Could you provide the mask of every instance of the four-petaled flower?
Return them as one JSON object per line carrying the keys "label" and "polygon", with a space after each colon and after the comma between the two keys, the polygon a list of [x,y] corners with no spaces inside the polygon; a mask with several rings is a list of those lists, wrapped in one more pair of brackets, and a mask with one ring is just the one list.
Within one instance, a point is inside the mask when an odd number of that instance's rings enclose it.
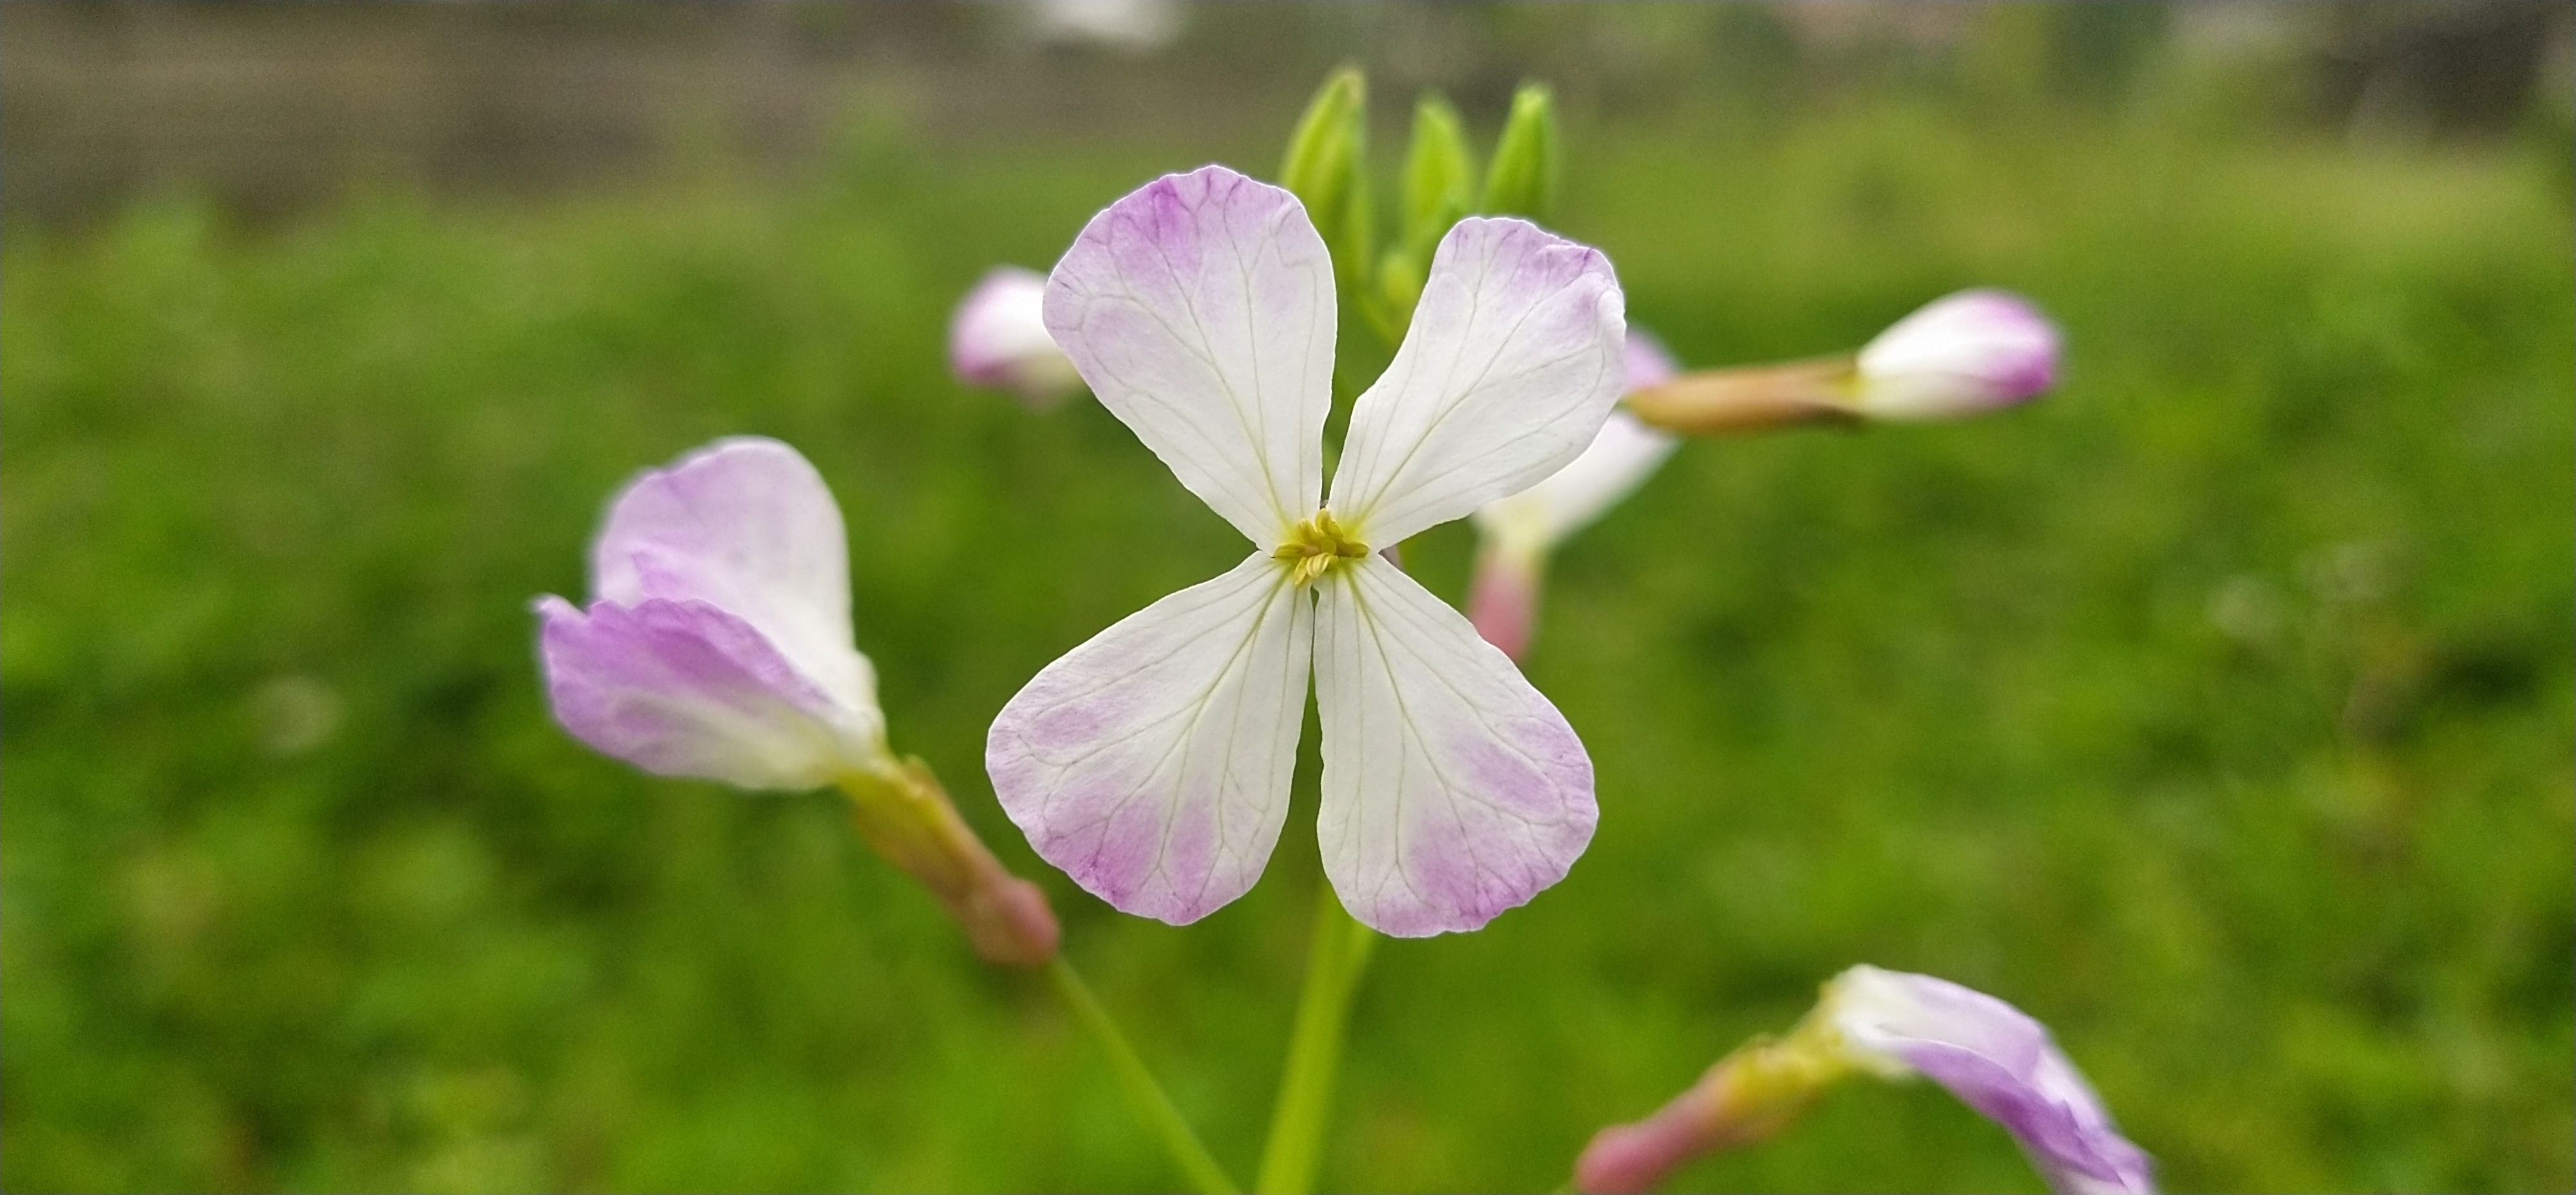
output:
{"label": "four-petaled flower", "polygon": [[1179,924],[1196,920],[1244,893],[1262,871],[1284,821],[1309,675],[1315,677],[1324,743],[1319,835],[1327,877],[1353,916],[1380,931],[1407,937],[1476,928],[1562,878],[1591,838],[1596,818],[1591,761],[1566,719],[1460,616],[1377,552],[1550,475],[1591,443],[1622,388],[1623,296],[1603,255],[1513,219],[1465,219],[1440,242],[1410,331],[1383,377],[1358,398],[1329,494],[1322,473],[1336,318],[1331,259],[1303,207],[1287,192],[1215,166],[1153,182],[1095,216],[1050,276],[1045,323],[1097,396],[1200,498],[1255,544],[1236,568],[1149,605],[1046,667],[1005,706],[991,729],[986,759],[1001,803],[1043,856],[1117,908]]}

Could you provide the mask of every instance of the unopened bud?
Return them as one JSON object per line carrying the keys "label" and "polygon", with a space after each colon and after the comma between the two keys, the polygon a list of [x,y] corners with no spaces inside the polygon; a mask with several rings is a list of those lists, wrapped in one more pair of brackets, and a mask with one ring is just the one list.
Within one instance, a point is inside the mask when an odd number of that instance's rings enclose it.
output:
{"label": "unopened bud", "polygon": [[1298,197],[1329,249],[1338,283],[1346,294],[1360,290],[1374,265],[1374,216],[1365,168],[1365,79],[1357,67],[1343,67],[1330,76],[1311,101],[1291,135],[1278,182]]}
{"label": "unopened bud", "polygon": [[2057,376],[2060,343],[2057,329],[2029,302],[2004,290],[1980,289],[1959,292],[1932,302],[1889,327],[1860,351],[1855,360],[1859,383],[1852,401],[1856,412],[1870,419],[1911,420],[1955,417],[2019,403],[2050,389]]}
{"label": "unopened bud", "polygon": [[967,384],[1009,391],[1034,410],[1048,408],[1081,389],[1084,382],[1044,325],[1043,310],[1046,277],[1028,269],[1006,266],[993,269],[962,299],[951,320],[949,347],[952,373]]}
{"label": "unopened bud", "polygon": [[964,822],[935,776],[919,760],[908,758],[886,767],[846,774],[840,785],[852,801],[854,820],[861,837],[883,857],[924,885],[966,932],[976,952],[990,962],[1017,966],[1040,966],[1056,954],[1061,930],[1040,888],[1009,873]]}
{"label": "unopened bud", "polygon": [[1552,93],[1543,85],[1527,82],[1518,89],[1490,165],[1479,210],[1488,214],[1522,216],[1545,225],[1551,217],[1558,181],[1558,141]]}

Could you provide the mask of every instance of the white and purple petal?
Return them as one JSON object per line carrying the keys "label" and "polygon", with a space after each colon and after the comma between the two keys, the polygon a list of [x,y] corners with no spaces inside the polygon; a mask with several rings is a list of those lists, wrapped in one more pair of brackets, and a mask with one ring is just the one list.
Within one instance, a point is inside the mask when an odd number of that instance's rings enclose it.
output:
{"label": "white and purple petal", "polygon": [[1288,529],[1317,510],[1321,491],[1321,433],[1328,409],[1336,325],[1332,263],[1323,241],[1294,195],[1219,166],[1160,179],[1112,204],[1089,223],[1049,277],[1045,324],[1103,404],[1127,424],[1188,488],[1263,550],[1276,546]]}
{"label": "white and purple petal", "polygon": [[606,600],[581,611],[557,596],[539,599],[540,647],[552,710],[565,729],[590,746],[656,774],[711,779],[755,789],[806,789],[826,784],[872,743],[873,724],[855,724],[846,707],[799,672],[763,634],[743,620],[705,601],[651,598],[630,606]]}
{"label": "white and purple petal", "polygon": [[2054,1189],[2075,1193],[2152,1192],[2152,1165],[2146,1154],[2120,1134],[2097,1094],[2038,1022],[2001,1000],[1942,979],[1860,965],[1831,983],[1825,1000],[1834,1024],[1858,1062],[1895,1073],[1920,1072],[2011,1132]]}
{"label": "white and purple petal", "polygon": [[1571,726],[1499,650],[1479,638],[1467,621],[1391,563],[1373,555],[1336,569],[1320,583],[1314,656],[1323,739],[1323,773],[1319,833],[1324,868],[1346,908],[1361,922],[1392,936],[1415,937],[1478,928],[1563,878],[1586,847],[1597,822],[1591,762]]}
{"label": "white and purple petal", "polygon": [[1082,387],[1081,378],[1045,326],[1043,314],[1046,276],[1018,267],[1004,266],[991,269],[961,301],[951,320],[949,343],[951,371],[967,384],[1008,391],[1036,410],[1051,406]]}
{"label": "white and purple petal", "polygon": [[2056,380],[2060,342],[2057,330],[2031,303],[2007,291],[1980,289],[1955,293],[1930,303],[1890,326],[1860,351],[1855,361],[1859,381],[1854,404],[1864,416],[1883,419],[1926,419],[1961,415],[2024,401],[2050,388]]}
{"label": "white and purple petal", "polygon": [[1485,502],[1526,489],[1566,465],[1593,441],[1621,391],[1625,370],[1623,296],[1606,256],[1516,219],[1469,218],[1453,226],[1438,248],[1409,331],[1385,374],[1358,398],[1328,504],[1339,518],[1371,544],[1394,544],[1419,531],[1466,515]]}
{"label": "white and purple petal", "polygon": [[880,725],[872,664],[853,646],[846,533],[839,509],[821,476],[793,447],[771,439],[736,436],[688,454],[669,468],[645,472],[616,495],[592,552],[593,599],[631,606],[650,599],[705,602],[752,626],[805,679],[847,709],[852,719]]}
{"label": "white and purple petal", "polygon": [[1243,894],[1261,874],[1284,821],[1312,657],[1313,605],[1268,554],[1257,554],[1217,578],[1172,594],[1104,631],[1040,671],[999,713],[989,732],[986,764],[1001,805],[1043,858],[1120,910],[1180,925],[1195,921]]}

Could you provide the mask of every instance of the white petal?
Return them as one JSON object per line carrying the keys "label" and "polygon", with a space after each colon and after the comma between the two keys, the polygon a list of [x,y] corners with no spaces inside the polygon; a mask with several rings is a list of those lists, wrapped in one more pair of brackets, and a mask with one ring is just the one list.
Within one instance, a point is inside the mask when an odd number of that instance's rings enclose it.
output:
{"label": "white petal", "polygon": [[1641,485],[1675,449],[1677,440],[1651,428],[1624,411],[1614,410],[1591,445],[1562,469],[1526,490],[1479,506],[1474,517],[1479,530],[1506,551],[1522,554],[1542,553],[1598,517]]}
{"label": "white petal", "polygon": [[1000,711],[988,738],[987,766],[1001,804],[1043,858],[1122,911],[1185,925],[1248,891],[1267,863],[1285,815],[1310,666],[1313,626],[1312,604],[1277,562],[1260,553],[1217,578],[1168,596],[1106,630],[1042,670]]}
{"label": "white petal", "polygon": [[712,779],[747,788],[801,790],[825,785],[843,770],[865,766],[882,751],[877,723],[855,717],[789,664],[768,640],[743,620],[704,602],[649,599],[632,607],[601,600],[584,612],[551,595],[539,601],[540,649],[552,712],[573,735],[601,751],[658,774]]}
{"label": "white petal", "polygon": [[1358,399],[1329,502],[1333,512],[1365,542],[1386,547],[1428,527],[1464,516],[1483,503],[1527,488],[1567,464],[1592,441],[1620,393],[1625,371],[1623,297],[1605,256],[1519,220],[1471,218],[1454,225],[1439,246],[1409,332],[1385,374]]}
{"label": "white petal", "polygon": [[1500,651],[1480,639],[1467,621],[1390,563],[1374,555],[1330,572],[1321,585],[1315,652],[1325,760],[1319,835],[1324,866],[1346,908],[1361,921],[1385,933],[1407,937],[1474,929],[1563,878],[1590,840],[1596,820],[1591,761],[1570,725]]}
{"label": "white petal", "polygon": [[1169,175],[1112,204],[1089,223],[1049,278],[1045,324],[1102,403],[1130,427],[1190,490],[1262,548],[1275,547],[1287,530],[1316,511],[1321,490],[1321,432],[1329,405],[1336,303],[1329,254],[1300,203],[1288,192],[1211,165],[1186,175]]}
{"label": "white petal", "polygon": [[750,625],[792,666],[848,712],[845,720],[881,729],[872,665],[853,645],[846,533],[838,506],[820,475],[794,448],[769,438],[737,437],[719,441],[664,468],[643,473],[615,497],[593,551],[593,598],[632,607],[649,599],[707,603]]}

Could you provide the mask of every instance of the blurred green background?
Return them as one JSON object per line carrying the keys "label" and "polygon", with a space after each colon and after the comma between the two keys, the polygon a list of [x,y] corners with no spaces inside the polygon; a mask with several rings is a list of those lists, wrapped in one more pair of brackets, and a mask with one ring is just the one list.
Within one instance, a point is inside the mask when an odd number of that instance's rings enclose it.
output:
{"label": "blurred green background", "polygon": [[[2014,414],[1955,425],[1697,443],[1560,557],[1529,672],[1586,737],[1600,775],[1601,833],[1570,879],[1482,933],[1385,946],[1362,993],[1323,1183],[1345,1189],[1546,1189],[1595,1127],[1649,1111],[1748,1034],[1787,1027],[1826,977],[1858,961],[1939,974],[2000,995],[2049,1023],[2174,1189],[2565,1189],[2576,1184],[2576,462],[2569,23],[2560,7],[1158,8],[1146,37],[1016,9],[5,6],[7,231],[0,257],[0,744],[0,1180],[13,1189],[1115,1189],[1175,1184],[1088,1041],[1033,978],[979,967],[932,903],[859,846],[830,794],[778,798],[651,778],[581,748],[548,721],[532,660],[531,596],[582,593],[585,538],[623,478],[724,433],[779,435],[815,459],[849,514],[859,643],[875,657],[897,746],[927,756],[1004,859],[1047,886],[1089,973],[1220,1156],[1247,1174],[1267,1120],[1317,883],[1309,761],[1279,854],[1252,895],[1187,930],[1116,915],[1037,862],[993,804],[979,765],[988,718],[1038,667],[1115,619],[1240,557],[1241,543],[1091,402],[1037,416],[945,376],[948,309],[988,264],[1048,265],[1092,211],[1155,174],[1215,160],[1267,174],[1306,93],[1339,60],[1371,70],[1378,158],[1391,167],[1416,88],[1443,88],[1487,138],[1519,78],[1555,83],[1568,121],[1562,230],[1613,255],[1633,319],[1699,366],[1848,349],[1922,301],[1969,284],[2020,289],[2061,319],[2070,348],[2061,391]],[[1684,1171],[1685,1189],[2037,1190],[2003,1132],[1926,1086],[1845,1089],[1776,1141]],[[1410,562],[1456,600],[1472,539],[1457,525],[1416,540]]]}

